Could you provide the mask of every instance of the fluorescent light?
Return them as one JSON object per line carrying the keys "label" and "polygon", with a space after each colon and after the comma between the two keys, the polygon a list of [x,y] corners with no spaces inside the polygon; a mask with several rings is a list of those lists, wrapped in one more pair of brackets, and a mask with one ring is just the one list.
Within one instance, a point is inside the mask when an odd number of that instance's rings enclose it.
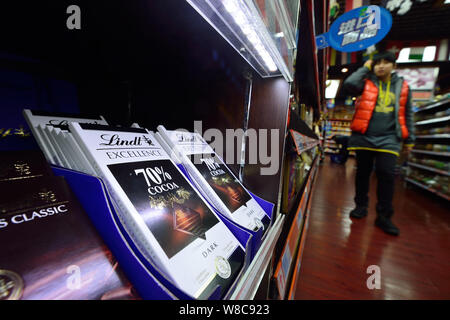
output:
{"label": "fluorescent light", "polygon": [[341,72],[344,73],[348,72],[348,68],[343,68],[342,67]]}
{"label": "fluorescent light", "polygon": [[285,53],[281,50],[280,39],[286,39],[285,33],[280,32],[273,35],[266,25],[260,13],[253,0],[185,0],[243,57],[262,77],[270,77],[283,75],[288,82],[293,81],[293,76],[292,65],[287,65],[285,59],[285,54],[290,62],[290,53]]}
{"label": "fluorescent light", "polygon": [[231,14],[233,14],[239,11],[240,10],[236,3],[232,0],[224,0],[223,3],[223,4],[227,11]]}
{"label": "fluorescent light", "polygon": [[400,52],[397,60],[395,61],[398,63],[409,62],[410,48],[402,48]]}
{"label": "fluorescent light", "polygon": [[436,46],[429,46],[425,47],[422,59],[422,61],[434,61],[434,60],[436,53]]}
{"label": "fluorescent light", "polygon": [[244,13],[240,9],[238,5],[235,1],[231,0],[224,0],[223,4],[226,9],[232,16],[235,22],[240,28],[249,41],[253,46],[264,61],[265,64],[271,73],[279,70],[270,55],[264,47],[257,33],[253,29],[251,25],[248,21]]}
{"label": "fluorescent light", "polygon": [[234,20],[241,28],[241,30],[243,26],[247,25],[247,20],[245,16],[242,12],[239,11],[232,14]]}

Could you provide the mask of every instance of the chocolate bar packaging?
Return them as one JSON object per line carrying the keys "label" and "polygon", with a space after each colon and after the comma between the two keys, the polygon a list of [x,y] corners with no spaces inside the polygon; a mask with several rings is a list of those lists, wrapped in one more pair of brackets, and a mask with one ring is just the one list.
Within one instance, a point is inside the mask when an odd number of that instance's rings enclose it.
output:
{"label": "chocolate bar packaging", "polygon": [[42,152],[38,150],[26,150],[22,151],[0,151],[0,181],[7,181],[23,179],[36,178],[46,176],[52,176],[53,174]]}
{"label": "chocolate bar packaging", "polygon": [[111,253],[97,233],[83,209],[62,177],[45,176],[37,178],[13,180],[0,182],[0,241],[2,249],[0,253],[0,299],[24,299],[28,300],[59,299],[138,299],[130,284],[122,273]]}
{"label": "chocolate bar packaging", "polygon": [[92,164],[97,174],[105,183],[110,194],[121,222],[134,244],[146,259],[152,263],[179,288],[195,298],[202,299],[209,297],[217,286],[221,286],[221,296],[225,295],[229,288],[235,283],[244,263],[245,253],[239,242],[216,215],[213,210],[177,167],[151,133],[141,128],[119,128],[97,125],[70,123],[69,127],[73,136]]}
{"label": "chocolate bar packaging", "polygon": [[[66,155],[51,129],[54,127],[67,126],[69,122],[91,123],[108,125],[103,116],[86,116],[61,113],[54,113],[43,111],[24,109],[23,114],[39,146],[43,152],[48,162],[52,164],[74,169],[74,165],[70,160],[70,155]],[[46,130],[47,126],[50,130]]]}
{"label": "chocolate bar packaging", "polygon": [[165,143],[161,143],[166,146],[167,152],[178,159],[184,166],[211,203],[223,214],[236,223],[252,231],[256,231],[262,228],[266,231],[270,223],[270,219],[265,212],[221,159],[216,155],[214,151],[198,133],[193,133],[181,131],[171,131],[165,129],[161,124],[158,128],[158,132]]}

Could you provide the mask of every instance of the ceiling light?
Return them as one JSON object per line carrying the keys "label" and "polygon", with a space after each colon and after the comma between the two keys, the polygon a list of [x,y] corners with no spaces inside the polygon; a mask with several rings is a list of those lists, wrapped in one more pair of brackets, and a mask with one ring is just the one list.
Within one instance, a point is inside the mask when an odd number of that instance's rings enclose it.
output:
{"label": "ceiling light", "polygon": [[341,72],[344,73],[348,72],[348,68],[343,68],[342,67]]}
{"label": "ceiling light", "polygon": [[331,99],[335,98],[340,84],[340,80],[336,79],[331,79],[333,80],[327,80],[326,83],[327,85],[325,91],[325,98],[327,99]]}
{"label": "ceiling light", "polygon": [[411,48],[402,48],[400,52],[398,57],[396,61],[398,63],[408,62],[409,61],[410,49]]}
{"label": "ceiling light", "polygon": [[426,62],[430,61],[434,61],[436,53],[436,46],[426,46],[423,53],[422,61]]}

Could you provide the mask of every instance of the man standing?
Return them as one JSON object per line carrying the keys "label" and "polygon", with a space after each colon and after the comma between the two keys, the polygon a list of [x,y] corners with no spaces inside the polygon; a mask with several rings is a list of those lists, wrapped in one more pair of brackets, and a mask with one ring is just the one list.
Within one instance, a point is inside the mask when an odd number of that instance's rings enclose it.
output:
{"label": "man standing", "polygon": [[394,212],[392,204],[394,191],[395,167],[403,142],[406,153],[411,150],[415,139],[414,134],[413,114],[411,102],[411,95],[408,84],[393,71],[395,67],[395,54],[388,52],[384,52],[374,56],[373,60],[368,61],[345,80],[344,87],[348,92],[359,97],[355,104],[355,113],[351,124],[352,134],[350,138],[348,150],[356,150],[357,169],[355,183],[356,193],[355,198],[356,208],[349,213],[351,218],[362,218],[367,215],[368,202],[369,180],[374,164],[377,177],[377,203],[376,208],[377,216],[375,225],[387,233],[393,235],[399,235],[399,229],[392,223],[391,219]]}

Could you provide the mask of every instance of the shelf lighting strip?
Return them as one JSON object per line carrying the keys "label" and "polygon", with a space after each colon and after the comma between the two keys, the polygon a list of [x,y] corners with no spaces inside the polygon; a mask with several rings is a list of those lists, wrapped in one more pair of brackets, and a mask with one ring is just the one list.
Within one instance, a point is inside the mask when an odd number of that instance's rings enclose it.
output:
{"label": "shelf lighting strip", "polygon": [[223,0],[222,2],[225,8],[228,12],[233,18],[235,22],[240,28],[249,41],[253,46],[265,63],[268,68],[271,72],[277,71],[278,69],[275,63],[265,48],[257,34],[239,4],[236,0]]}
{"label": "shelf lighting strip", "polygon": [[450,120],[450,116],[446,116],[444,117],[443,117],[431,119],[419,121],[414,124],[418,125],[423,125],[433,123],[442,122]]}
{"label": "shelf lighting strip", "polygon": [[294,80],[275,43],[263,22],[259,12],[252,0],[185,0],[237,51],[262,77],[271,77],[283,75],[288,83]]}

